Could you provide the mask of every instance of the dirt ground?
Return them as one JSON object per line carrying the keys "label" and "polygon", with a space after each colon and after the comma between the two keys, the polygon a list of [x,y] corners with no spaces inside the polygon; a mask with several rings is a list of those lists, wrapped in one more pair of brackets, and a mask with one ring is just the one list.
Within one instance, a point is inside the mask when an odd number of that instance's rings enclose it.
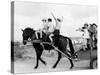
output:
{"label": "dirt ground", "polygon": [[82,51],[78,52],[78,54],[80,61],[76,62],[74,62],[74,68],[72,69],[68,69],[70,68],[70,64],[68,59],[65,57],[62,58],[55,69],[52,68],[52,67],[55,63],[57,60],[57,56],[58,56],[56,51],[52,50],[50,52],[46,51],[43,52],[42,57],[45,62],[46,60],[47,65],[45,66],[43,63],[39,62],[39,67],[36,69],[34,69],[34,67],[36,64],[36,57],[35,50],[32,48],[26,48],[26,52],[27,50],[28,52],[22,56],[24,57],[20,59],[17,59],[14,63],[14,72],[17,73],[27,73],[42,72],[46,72],[61,71],[76,70],[80,70],[89,69],[90,57],[89,51],[90,53],[89,49],[88,51]]}

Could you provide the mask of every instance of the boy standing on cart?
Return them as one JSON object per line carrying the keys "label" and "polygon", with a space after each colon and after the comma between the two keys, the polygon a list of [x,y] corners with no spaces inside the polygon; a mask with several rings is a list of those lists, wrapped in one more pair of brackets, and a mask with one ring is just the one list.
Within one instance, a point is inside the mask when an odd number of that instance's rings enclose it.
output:
{"label": "boy standing on cart", "polygon": [[61,25],[62,23],[62,19],[61,18],[57,18],[52,14],[54,13],[51,13],[55,21],[55,24],[56,22],[54,29],[53,27],[54,31],[52,32],[53,33],[49,35],[49,37],[51,41],[52,42],[53,42],[52,37],[55,36],[57,40],[58,40],[60,32]]}

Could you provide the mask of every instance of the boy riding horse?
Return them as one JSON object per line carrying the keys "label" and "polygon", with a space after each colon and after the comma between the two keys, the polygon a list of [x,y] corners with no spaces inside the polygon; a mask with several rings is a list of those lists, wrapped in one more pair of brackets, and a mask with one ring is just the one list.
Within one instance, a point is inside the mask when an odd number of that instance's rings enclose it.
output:
{"label": "boy riding horse", "polygon": [[42,19],[43,24],[43,28],[38,31],[36,31],[35,35],[36,33],[36,38],[39,39],[38,34],[39,32],[40,36],[40,39],[42,39],[42,31],[47,35],[45,36],[49,36],[49,39],[52,44],[53,42],[53,38],[52,37],[54,36],[58,38],[60,33],[61,23],[62,23],[62,19],[58,18],[57,18],[52,14],[53,17],[56,23],[55,28],[54,25],[52,23],[52,19],[50,18],[46,19]]}
{"label": "boy riding horse", "polygon": [[[49,29],[48,30],[50,32],[49,38],[52,44],[53,43],[53,39],[52,38],[54,36],[56,37],[57,40],[59,38],[59,34],[60,34],[60,28],[61,28],[62,19],[59,18],[57,18],[51,13],[55,21],[56,24],[54,28],[54,25],[51,24],[51,25],[49,25]],[[49,20],[49,19],[48,20]],[[49,22],[49,21],[48,21]]]}
{"label": "boy riding horse", "polygon": [[[67,37],[64,37],[64,36],[60,35],[60,28],[61,28],[62,21],[64,21],[61,18],[57,18],[52,14],[53,17],[56,23],[55,28],[54,25],[52,24],[52,19],[51,18],[48,18],[48,19],[44,19],[42,21],[43,22],[43,27],[40,32],[39,32],[41,36],[42,36],[43,32],[46,34],[46,38],[45,39],[46,39],[46,42],[49,42],[49,41],[47,41],[47,37],[49,37],[50,42],[56,46],[58,45],[59,46],[60,45],[61,46],[59,42],[61,42],[62,43],[62,41],[66,43],[63,43],[64,44],[62,48],[64,47],[66,49],[66,46],[64,46],[64,45],[67,45],[66,41],[63,41],[63,40],[68,39],[69,40],[69,45],[71,49],[70,50],[72,50],[70,51],[71,55],[68,54],[66,51],[64,51],[69,57],[72,57],[72,59],[75,59],[76,58],[77,61],[77,58],[73,56],[77,56],[75,55],[75,51],[74,50],[71,39]],[[36,32],[36,35],[37,35],[37,32]],[[41,37],[42,39],[43,37]],[[53,39],[53,37],[55,38]],[[62,38],[63,40],[61,40]],[[62,50],[64,50],[63,48]],[[42,31],[44,31],[42,32]],[[59,40],[60,39],[60,41]],[[37,36],[38,37],[38,36]],[[58,44],[59,44],[59,45]]]}
{"label": "boy riding horse", "polygon": [[[36,39],[40,39],[39,40],[42,39],[42,33],[43,31],[46,35],[47,34],[49,26],[48,25],[48,21],[49,20],[45,19],[40,20],[43,22],[43,26],[39,31],[38,29],[35,33],[36,37]],[[40,34],[40,38],[39,38],[38,34]]]}

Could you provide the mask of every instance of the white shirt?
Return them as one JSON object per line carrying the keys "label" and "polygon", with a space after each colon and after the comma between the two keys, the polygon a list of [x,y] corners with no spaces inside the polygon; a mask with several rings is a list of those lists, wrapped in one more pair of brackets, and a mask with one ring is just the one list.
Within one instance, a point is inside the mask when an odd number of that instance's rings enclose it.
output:
{"label": "white shirt", "polygon": [[54,32],[54,25],[52,23],[48,23],[49,28],[48,31],[49,32]]}
{"label": "white shirt", "polygon": [[89,34],[88,29],[84,29],[83,36],[83,38],[89,38]]}
{"label": "white shirt", "polygon": [[60,30],[62,22],[58,22],[57,20],[56,25],[55,29],[56,29]]}
{"label": "white shirt", "polygon": [[48,28],[48,24],[47,23],[43,23],[43,29],[47,29]]}

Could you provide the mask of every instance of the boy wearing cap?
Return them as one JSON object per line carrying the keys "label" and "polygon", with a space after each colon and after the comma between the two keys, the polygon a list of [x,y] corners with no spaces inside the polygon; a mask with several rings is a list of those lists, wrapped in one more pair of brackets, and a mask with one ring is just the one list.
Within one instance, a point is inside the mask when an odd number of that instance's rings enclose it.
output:
{"label": "boy wearing cap", "polygon": [[41,20],[43,23],[43,27],[39,30],[35,32],[37,40],[38,38],[39,40],[38,36],[38,32],[40,35],[40,39],[42,39],[42,31],[45,33],[47,33],[48,27],[47,19],[43,19]]}
{"label": "boy wearing cap", "polygon": [[60,33],[61,23],[62,25],[62,19],[58,18],[56,19],[55,20],[56,24],[55,28],[54,35],[58,37]]}
{"label": "boy wearing cap", "polygon": [[52,42],[50,43],[53,43],[53,39],[52,38],[54,30],[54,25],[52,23],[52,19],[50,18],[48,18],[48,26],[49,26],[48,30],[47,34],[48,33],[50,41]]}

